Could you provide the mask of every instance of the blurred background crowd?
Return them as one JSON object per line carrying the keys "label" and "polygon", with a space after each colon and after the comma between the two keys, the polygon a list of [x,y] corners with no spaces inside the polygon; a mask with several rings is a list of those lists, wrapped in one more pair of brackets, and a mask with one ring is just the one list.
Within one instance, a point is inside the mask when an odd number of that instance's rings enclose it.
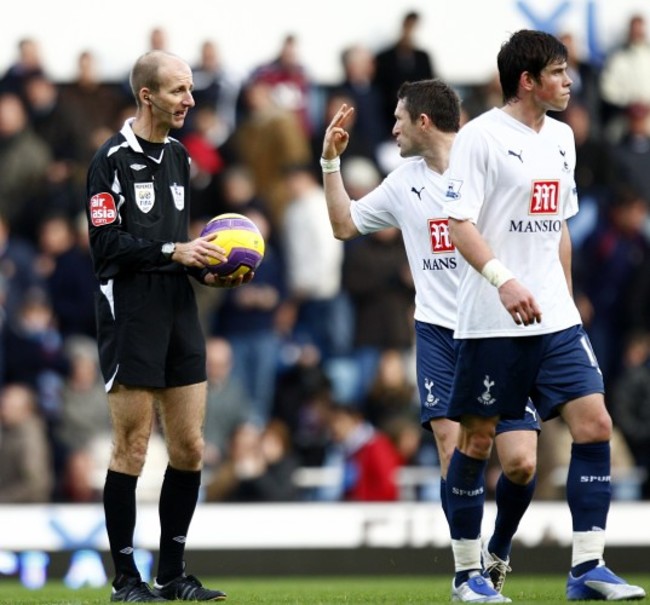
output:
{"label": "blurred background crowd", "polygon": [[[182,130],[174,132],[192,155],[192,228],[194,237],[211,217],[226,211],[246,214],[258,224],[267,242],[266,256],[252,283],[236,290],[218,291],[196,286],[207,341],[208,373],[204,501],[227,502],[437,500],[437,457],[432,436],[421,428],[414,368],[413,285],[399,231],[388,230],[344,244],[332,238],[318,166],[324,129],[342,102],[357,108],[341,172],[351,197],[358,198],[376,186],[401,160],[391,136],[397,87],[404,81],[435,77],[439,66],[414,40],[421,16],[409,11],[395,26],[395,36],[376,51],[353,41],[341,54],[341,82],[326,85],[312,80],[301,58],[299,35],[289,32],[274,56],[264,58],[244,79],[234,77],[215,40],[199,42],[194,74],[196,104]],[[108,409],[96,353],[93,300],[97,286],[91,267],[84,210],[86,170],[93,151],[135,111],[128,81],[103,81],[91,49],[80,52],[75,80],[56,83],[45,69],[38,38],[21,39],[12,62],[0,71],[0,502],[99,502],[110,448]],[[569,223],[574,245],[574,294],[606,379],[608,405],[616,425],[613,453],[615,499],[650,499],[650,41],[643,16],[631,16],[626,36],[596,64],[578,56],[572,32],[555,32],[568,47],[573,98],[567,111],[555,116],[573,126],[577,147],[576,180],[582,211]],[[570,441],[560,420],[545,423],[540,440],[538,498],[562,498]],[[456,83],[466,120],[502,102],[496,70],[479,85]],[[154,499],[166,458],[163,438],[158,431],[151,444],[138,497]],[[163,27],[150,30],[150,47],[172,51]]]}

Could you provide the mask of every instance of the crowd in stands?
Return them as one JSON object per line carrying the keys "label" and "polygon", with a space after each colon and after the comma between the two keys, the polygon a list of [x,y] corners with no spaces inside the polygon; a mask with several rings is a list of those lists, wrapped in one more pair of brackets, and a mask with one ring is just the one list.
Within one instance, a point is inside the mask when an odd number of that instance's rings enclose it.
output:
{"label": "crowd in stands", "polygon": [[[214,40],[201,41],[193,68],[196,104],[182,130],[172,133],[186,145],[192,157],[192,233],[195,237],[208,219],[225,211],[247,214],[259,225],[267,243],[266,256],[250,285],[225,291],[197,287],[197,298],[207,339],[208,400],[203,498],[207,501],[391,501],[405,497],[398,478],[403,468],[435,469],[437,461],[432,436],[420,428],[413,358],[413,285],[399,231],[389,230],[344,244],[332,237],[318,164],[325,125],[343,101],[357,107],[342,171],[348,189],[356,199],[372,189],[401,160],[391,136],[396,89],[403,81],[436,77],[436,62],[414,42],[420,16],[409,12],[399,25],[397,38],[376,51],[353,41],[341,55],[341,82],[326,85],[310,80],[308,67],[301,62],[299,35],[289,32],[276,56],[263,61],[241,82],[233,77]],[[89,254],[84,210],[86,169],[95,149],[135,111],[127,80],[106,83],[98,74],[92,50],[80,52],[76,79],[61,84],[52,80],[45,69],[37,39],[21,39],[14,62],[0,71],[0,502],[99,502],[110,443],[110,424],[96,353],[93,299],[97,288]],[[596,64],[579,57],[573,34],[557,32],[568,47],[573,96],[568,111],[554,116],[572,125],[577,143],[576,181],[582,211],[569,223],[574,247],[573,290],[606,380],[608,405],[616,425],[614,474],[635,478],[635,488],[619,497],[650,499],[650,45],[643,16],[630,17],[628,37]],[[568,454],[564,426],[552,420],[541,436],[539,497],[561,497],[560,474]],[[462,97],[465,121],[502,102],[496,74],[487,74],[482,84],[455,83]],[[151,445],[145,469],[160,474],[166,463],[160,430]],[[436,499],[436,478],[422,482],[410,497]],[[151,48],[170,49],[163,29],[151,31]],[[296,481],[298,470],[317,469],[326,480]]]}

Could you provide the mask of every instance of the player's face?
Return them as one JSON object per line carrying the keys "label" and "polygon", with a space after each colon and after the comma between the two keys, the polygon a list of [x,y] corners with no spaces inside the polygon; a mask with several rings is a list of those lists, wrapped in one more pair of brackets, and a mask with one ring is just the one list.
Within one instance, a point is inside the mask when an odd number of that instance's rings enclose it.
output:
{"label": "player's face", "polygon": [[420,149],[418,143],[418,137],[419,133],[418,124],[413,122],[406,108],[403,100],[399,100],[394,113],[395,123],[392,130],[392,134],[395,138],[400,151],[401,157],[412,157],[419,154]]}
{"label": "player's face", "polygon": [[562,62],[548,65],[541,71],[539,82],[535,84],[536,99],[541,108],[545,111],[563,111],[568,105],[570,98],[570,88],[572,81],[567,72],[567,62]]}

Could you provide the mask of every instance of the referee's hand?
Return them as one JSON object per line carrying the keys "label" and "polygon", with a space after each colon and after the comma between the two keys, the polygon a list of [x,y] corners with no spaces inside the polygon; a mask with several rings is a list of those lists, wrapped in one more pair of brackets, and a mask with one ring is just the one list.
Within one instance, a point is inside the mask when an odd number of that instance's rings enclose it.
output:
{"label": "referee's hand", "polygon": [[227,255],[225,250],[214,243],[215,234],[208,234],[187,242],[176,243],[176,247],[174,253],[171,258],[173,261],[189,267],[205,267],[213,261],[217,261],[217,263],[223,263],[227,261]]}
{"label": "referee's hand", "polygon": [[249,272],[242,276],[234,277],[222,277],[206,270],[203,274],[203,281],[206,286],[221,288],[235,288],[250,282],[254,277],[254,272]]}

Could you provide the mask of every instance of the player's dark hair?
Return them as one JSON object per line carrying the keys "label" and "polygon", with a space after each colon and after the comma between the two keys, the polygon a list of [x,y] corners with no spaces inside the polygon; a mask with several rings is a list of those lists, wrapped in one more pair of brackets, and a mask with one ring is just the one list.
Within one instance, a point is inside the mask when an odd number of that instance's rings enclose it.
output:
{"label": "player's dark hair", "polygon": [[497,62],[504,103],[517,97],[520,75],[526,71],[538,82],[543,69],[550,65],[566,62],[568,53],[564,44],[556,37],[545,32],[533,30],[521,30],[516,32],[502,45],[497,58]]}
{"label": "player's dark hair", "polygon": [[438,78],[403,83],[398,90],[397,98],[402,101],[412,121],[416,121],[421,114],[426,114],[441,132],[458,132],[460,125],[460,99],[457,93],[448,85]]}

